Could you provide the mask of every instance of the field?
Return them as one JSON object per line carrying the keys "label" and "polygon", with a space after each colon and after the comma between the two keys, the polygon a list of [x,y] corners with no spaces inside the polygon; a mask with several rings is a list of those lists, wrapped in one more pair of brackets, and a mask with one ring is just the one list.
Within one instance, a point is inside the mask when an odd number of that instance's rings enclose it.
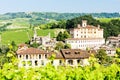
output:
{"label": "field", "polygon": [[[29,40],[28,34],[30,35],[31,38],[33,35],[33,31],[32,30],[28,30],[28,33],[27,32],[26,30],[20,29],[18,30],[12,30],[6,31],[1,34],[2,36],[2,43],[4,44],[8,44],[12,42],[10,41],[15,41],[16,45],[17,44],[23,43]],[[37,29],[37,34],[40,36],[45,36],[49,34],[47,33],[50,33],[52,38],[53,37],[55,36],[54,32],[57,30],[53,29],[44,29],[46,30],[39,29],[38,31]]]}
{"label": "field", "polygon": [[113,19],[120,19],[120,18],[97,18],[97,20],[101,21],[99,22],[103,22],[107,23]]}

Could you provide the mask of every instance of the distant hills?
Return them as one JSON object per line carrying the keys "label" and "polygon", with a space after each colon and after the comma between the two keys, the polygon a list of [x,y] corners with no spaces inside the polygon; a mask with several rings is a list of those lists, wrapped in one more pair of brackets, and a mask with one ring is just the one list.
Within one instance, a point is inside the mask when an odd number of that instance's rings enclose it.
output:
{"label": "distant hills", "polygon": [[96,18],[113,18],[120,17],[120,14],[118,13],[62,13],[48,12],[19,12],[15,13],[7,13],[0,15],[0,20],[7,20],[5,19],[9,20],[8,19],[23,18],[33,18],[37,20],[48,19],[56,19],[54,20],[68,19],[74,18],[80,16],[87,15],[91,15]]}
{"label": "distant hills", "polygon": [[1,30],[5,28],[6,30],[6,28],[10,29],[15,28],[27,28],[31,25],[35,25],[36,26],[42,24],[51,23],[49,22],[54,22],[62,20],[66,20],[81,16],[86,15],[91,15],[95,18],[116,18],[120,17],[120,14],[118,13],[64,13],[48,12],[19,12],[15,13],[10,13],[0,14],[0,28]]}

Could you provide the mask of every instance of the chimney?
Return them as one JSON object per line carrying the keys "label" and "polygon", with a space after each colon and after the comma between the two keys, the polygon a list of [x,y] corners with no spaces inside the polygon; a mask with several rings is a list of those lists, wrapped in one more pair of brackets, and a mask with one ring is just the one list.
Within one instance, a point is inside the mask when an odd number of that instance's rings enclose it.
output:
{"label": "chimney", "polygon": [[82,27],[86,27],[87,25],[87,20],[82,20]]}

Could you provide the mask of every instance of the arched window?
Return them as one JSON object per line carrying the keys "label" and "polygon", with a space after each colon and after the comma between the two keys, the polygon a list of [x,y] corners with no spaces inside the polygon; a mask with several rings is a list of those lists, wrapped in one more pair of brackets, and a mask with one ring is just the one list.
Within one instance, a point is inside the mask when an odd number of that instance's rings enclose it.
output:
{"label": "arched window", "polygon": [[39,59],[41,59],[41,55],[39,55]]}
{"label": "arched window", "polygon": [[35,62],[35,66],[37,66],[38,65],[38,61],[36,60]]}
{"label": "arched window", "polygon": [[73,65],[73,60],[68,60],[68,64]]}
{"label": "arched window", "polygon": [[45,54],[45,58],[47,58],[47,54]]}
{"label": "arched window", "polygon": [[26,59],[28,59],[28,55],[26,55]]}
{"label": "arched window", "polygon": [[21,58],[21,55],[19,55],[19,58]]}

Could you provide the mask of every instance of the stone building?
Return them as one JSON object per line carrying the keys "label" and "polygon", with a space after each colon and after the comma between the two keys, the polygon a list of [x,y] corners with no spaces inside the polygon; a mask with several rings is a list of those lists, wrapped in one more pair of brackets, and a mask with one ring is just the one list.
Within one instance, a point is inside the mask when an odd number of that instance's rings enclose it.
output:
{"label": "stone building", "polygon": [[54,47],[56,43],[56,39],[55,38],[51,38],[50,36],[50,32],[47,36],[38,36],[37,33],[36,28],[34,31],[34,34],[30,42],[30,44],[33,44],[35,42],[47,48],[48,47],[52,48],[51,47],[53,48]]}

